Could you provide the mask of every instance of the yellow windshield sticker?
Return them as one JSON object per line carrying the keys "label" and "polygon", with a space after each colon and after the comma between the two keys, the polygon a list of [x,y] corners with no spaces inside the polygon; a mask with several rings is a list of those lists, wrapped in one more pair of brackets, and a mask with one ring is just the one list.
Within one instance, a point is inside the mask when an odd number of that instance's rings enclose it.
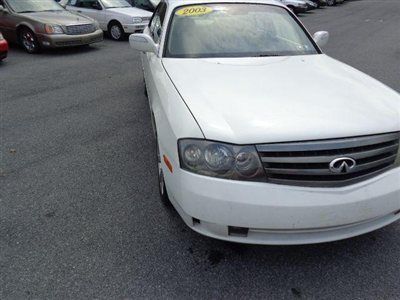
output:
{"label": "yellow windshield sticker", "polygon": [[183,16],[199,16],[211,13],[214,10],[210,7],[204,6],[190,6],[178,10],[176,13],[176,15]]}

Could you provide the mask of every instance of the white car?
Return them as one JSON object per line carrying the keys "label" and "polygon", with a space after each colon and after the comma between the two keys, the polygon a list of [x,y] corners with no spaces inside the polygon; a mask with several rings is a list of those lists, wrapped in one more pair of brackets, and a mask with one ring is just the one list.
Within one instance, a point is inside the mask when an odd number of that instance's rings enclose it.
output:
{"label": "white car", "polygon": [[267,0],[189,0],[170,0],[159,5],[149,26],[143,33],[130,35],[131,46],[141,52],[145,79],[157,144],[160,190],[161,198],[168,203],[168,198],[188,226],[200,233],[214,238],[236,242],[262,244],[302,244],[332,241],[359,235],[385,226],[400,218],[400,95],[376,80],[322,53],[318,45],[323,45],[328,39],[328,32],[316,32],[312,38],[293,13],[281,3]]}
{"label": "white car", "polygon": [[304,13],[308,11],[309,6],[307,1],[299,0],[277,0],[284,4],[291,10],[295,13]]}
{"label": "white car", "polygon": [[138,32],[142,32],[143,30],[148,24],[151,18],[152,14],[151,12],[133,7],[129,3],[124,0],[68,0],[66,7],[69,10],[77,12],[90,17],[98,21],[102,30],[108,32],[112,39],[117,40],[121,40],[127,34]]}

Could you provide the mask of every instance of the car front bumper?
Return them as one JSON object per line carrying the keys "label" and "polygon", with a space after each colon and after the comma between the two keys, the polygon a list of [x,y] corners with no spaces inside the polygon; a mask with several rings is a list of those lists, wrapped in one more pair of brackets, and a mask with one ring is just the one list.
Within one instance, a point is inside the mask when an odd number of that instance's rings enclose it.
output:
{"label": "car front bumper", "polygon": [[[179,169],[173,176],[179,176],[179,180],[171,182],[171,177],[167,177],[167,187],[171,186],[174,191],[171,201],[184,220],[186,224],[199,233],[215,238],[235,242],[257,244],[304,244],[325,242],[343,239],[366,233],[382,227],[400,219],[400,168],[395,168],[383,174],[360,183],[340,188],[311,188],[226,180],[196,175]],[[230,230],[229,226],[248,230],[247,234],[238,234]]]}
{"label": "car front bumper", "polygon": [[128,24],[122,25],[125,33],[130,34],[139,32],[143,32],[143,31],[148,24],[149,23],[140,23],[136,24]]}
{"label": "car front bumper", "polygon": [[56,35],[48,35],[46,34],[38,35],[39,42],[43,47],[54,48],[60,47],[77,46],[86,45],[103,41],[103,31],[100,29],[92,33],[87,34],[75,35],[68,35],[64,34]]}

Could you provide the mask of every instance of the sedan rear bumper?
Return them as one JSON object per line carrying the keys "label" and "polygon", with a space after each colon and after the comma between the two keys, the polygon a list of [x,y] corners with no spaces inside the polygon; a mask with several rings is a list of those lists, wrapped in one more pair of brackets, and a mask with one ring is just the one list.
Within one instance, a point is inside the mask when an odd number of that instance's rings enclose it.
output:
{"label": "sedan rear bumper", "polygon": [[0,60],[2,60],[6,58],[8,54],[8,44],[6,40],[1,40],[0,43]]}
{"label": "sedan rear bumper", "polygon": [[43,47],[52,48],[62,47],[77,46],[86,45],[103,41],[103,31],[100,29],[92,33],[79,35],[68,35],[64,34],[56,35],[38,35],[39,41]]}

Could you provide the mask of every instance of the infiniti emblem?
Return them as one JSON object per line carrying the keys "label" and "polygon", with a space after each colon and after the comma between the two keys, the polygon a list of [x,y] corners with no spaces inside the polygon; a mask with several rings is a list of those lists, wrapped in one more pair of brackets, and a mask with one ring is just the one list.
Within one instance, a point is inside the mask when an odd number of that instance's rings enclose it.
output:
{"label": "infiniti emblem", "polygon": [[348,173],[356,166],[356,162],[354,159],[347,157],[342,157],[340,158],[335,159],[329,164],[329,168],[331,172],[336,173]]}

